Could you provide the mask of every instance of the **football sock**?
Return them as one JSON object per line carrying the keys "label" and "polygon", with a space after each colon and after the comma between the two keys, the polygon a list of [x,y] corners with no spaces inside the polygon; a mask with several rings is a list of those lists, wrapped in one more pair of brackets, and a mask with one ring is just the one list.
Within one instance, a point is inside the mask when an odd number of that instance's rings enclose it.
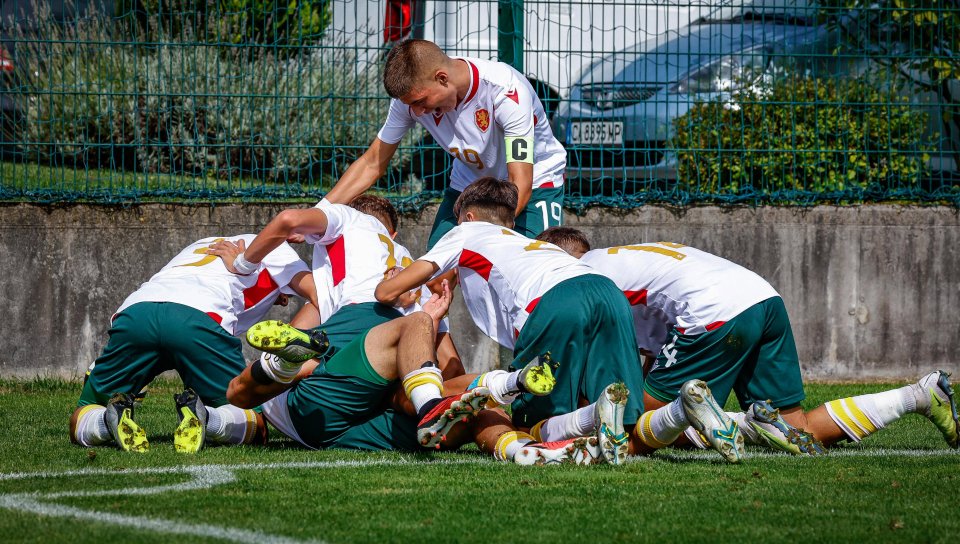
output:
{"label": "football sock", "polygon": [[653,411],[644,412],[636,426],[635,432],[644,444],[654,449],[664,447],[673,443],[690,424],[683,409],[680,397],[668,404]]}
{"label": "football sock", "polygon": [[596,431],[598,421],[596,403],[595,403],[569,413],[549,418],[537,424],[531,429],[531,433],[539,442],[553,442],[590,435]]}
{"label": "football sock", "polygon": [[112,440],[104,418],[106,407],[99,405],[88,405],[83,407],[78,415],[74,438],[77,443],[83,446],[94,446],[103,444]]}
{"label": "football sock", "polygon": [[925,398],[923,390],[916,383],[904,387],[879,393],[839,399],[826,403],[826,408],[831,418],[850,439],[856,442],[877,431],[906,414],[918,411],[918,407],[922,410],[929,402],[929,398]]}
{"label": "football sock", "polygon": [[252,442],[258,431],[256,413],[252,410],[246,410],[228,404],[215,408],[207,406],[207,425],[206,429],[207,437],[215,442],[227,444],[247,444]]}
{"label": "football sock", "polygon": [[417,413],[419,414],[424,405],[433,400],[442,398],[443,392],[443,380],[440,368],[432,364],[428,366],[424,366],[405,375],[402,380],[402,383],[407,396],[411,401]]}
{"label": "football sock", "polygon": [[502,461],[512,461],[516,453],[524,446],[534,441],[534,438],[529,434],[517,431],[510,431],[501,435],[498,439],[495,446],[494,453],[495,459]]}
{"label": "football sock", "polygon": [[300,370],[302,363],[296,363],[288,361],[279,356],[265,352],[261,354],[260,362],[261,367],[265,374],[273,380],[279,383],[286,384],[292,382]]}
{"label": "football sock", "polygon": [[476,387],[481,386],[486,387],[491,393],[490,397],[498,404],[504,405],[509,404],[521,393],[523,392],[519,381],[520,371],[508,372],[501,370],[495,370],[479,374],[466,389],[470,390]]}

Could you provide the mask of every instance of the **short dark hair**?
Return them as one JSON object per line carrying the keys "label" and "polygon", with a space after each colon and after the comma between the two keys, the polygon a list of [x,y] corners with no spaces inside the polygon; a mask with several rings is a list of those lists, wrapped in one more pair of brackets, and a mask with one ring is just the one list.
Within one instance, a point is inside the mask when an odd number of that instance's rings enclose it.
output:
{"label": "short dark hair", "polygon": [[485,177],[479,179],[471,184],[461,193],[454,206],[453,213],[459,220],[468,209],[475,212],[481,219],[507,226],[513,225],[515,218],[518,199],[518,189],[514,184],[491,177]]}
{"label": "short dark hair", "polygon": [[586,235],[581,231],[573,227],[555,226],[545,230],[535,237],[537,240],[544,241],[558,246],[569,254],[580,253],[585,253],[590,251],[591,247]]}
{"label": "short dark hair", "polygon": [[432,76],[429,72],[442,66],[447,58],[444,52],[435,43],[425,40],[409,39],[399,43],[392,48],[387,55],[383,75],[383,85],[385,90],[390,97],[399,99],[407,95],[412,91],[426,78]]}
{"label": "short dark hair", "polygon": [[363,194],[358,196],[348,204],[350,207],[365,214],[370,215],[381,221],[389,232],[393,233],[397,231],[399,217],[396,210],[389,200],[383,197],[367,194]]}

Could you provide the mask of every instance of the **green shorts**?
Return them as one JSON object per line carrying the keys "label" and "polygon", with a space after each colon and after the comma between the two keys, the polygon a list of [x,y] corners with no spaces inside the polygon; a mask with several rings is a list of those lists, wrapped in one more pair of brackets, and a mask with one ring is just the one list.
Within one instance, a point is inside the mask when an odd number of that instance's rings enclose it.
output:
{"label": "green shorts", "polygon": [[673,328],[645,382],[645,391],[658,400],[669,402],[676,398],[682,384],[691,379],[700,379],[707,382],[718,402],[723,405],[733,389],[743,410],[753,402],[770,399],[777,408],[787,408],[798,405],[805,397],[796,347],[786,310],[781,297],[773,297],[752,306],[718,328],[698,335],[685,335]]}
{"label": "green shorts", "polygon": [[413,418],[386,408],[386,403],[396,384],[396,380],[390,382],[376,374],[367,357],[363,346],[368,332],[362,333],[336,353],[326,364],[320,366],[308,377],[297,384],[287,395],[287,407],[290,419],[297,433],[306,444],[315,448],[328,448],[415,451],[418,447],[416,436],[417,421]]}
{"label": "green shorts", "polygon": [[77,406],[92,404],[105,405],[115,393],[137,393],[160,373],[176,369],[186,387],[193,388],[205,404],[216,407],[227,403],[226,392],[229,382],[245,369],[241,340],[227,333],[217,322],[203,312],[177,303],[157,302],[141,302],[126,308],[114,318],[109,334],[109,341],[88,375]]}
{"label": "green shorts", "polygon": [[554,372],[557,382],[552,394],[542,397],[525,394],[517,398],[512,405],[514,424],[528,428],[546,418],[571,412],[579,407],[581,397],[591,404],[598,399],[609,384],[623,381],[631,391],[624,417],[624,424],[635,424],[642,409],[643,374],[633,330],[633,317],[627,300],[613,282],[605,277],[591,274],[566,280],[552,288],[542,297],[524,325],[516,342],[512,369],[520,368],[539,355],[548,351],[559,366]]}
{"label": "green shorts", "polygon": [[365,333],[372,328],[376,326],[402,316],[399,310],[390,306],[375,302],[351,304],[339,309],[324,323],[314,330],[324,331],[327,335],[332,349],[327,354],[331,356],[343,348],[358,336]]}
{"label": "green shorts", "polygon": [[[563,187],[553,188],[534,189],[527,205],[515,221],[515,225],[513,230],[532,239],[551,226],[558,226],[562,224],[563,204],[564,193]],[[453,189],[447,188],[444,192],[443,199],[439,207],[427,244],[427,250],[431,249],[445,234],[457,226],[458,222],[453,213],[454,205],[461,192]]]}

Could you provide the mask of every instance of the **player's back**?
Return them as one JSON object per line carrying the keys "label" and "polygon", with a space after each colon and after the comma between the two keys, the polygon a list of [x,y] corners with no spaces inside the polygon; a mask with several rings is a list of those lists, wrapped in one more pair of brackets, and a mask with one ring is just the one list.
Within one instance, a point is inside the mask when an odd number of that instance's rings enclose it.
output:
{"label": "player's back", "polygon": [[614,281],[633,305],[642,304],[662,312],[668,321],[689,334],[699,334],[735,316],[754,304],[778,295],[775,289],[756,273],[721,257],[685,245],[666,242],[656,242],[592,250],[582,257],[583,261]]}
{"label": "player's back", "polygon": [[290,246],[284,243],[266,256],[256,273],[245,275],[234,274],[227,269],[221,258],[206,253],[208,246],[223,240],[244,241],[247,246],[256,238],[252,233],[227,237],[209,237],[196,241],[182,250],[158,272],[123,301],[117,313],[138,302],[171,302],[191,307],[207,314],[231,334],[239,335],[265,316],[281,292],[298,272],[308,272],[307,266]]}
{"label": "player's back", "polygon": [[388,269],[398,266],[408,266],[412,261],[409,251],[403,246],[393,240],[386,227],[376,218],[344,205],[321,203],[318,207],[324,211],[328,219],[328,229],[323,236],[308,237],[308,242],[314,244],[313,259],[313,275],[316,286],[321,322],[325,321],[336,311],[346,305],[371,302],[376,302],[374,292],[378,284],[383,280]]}

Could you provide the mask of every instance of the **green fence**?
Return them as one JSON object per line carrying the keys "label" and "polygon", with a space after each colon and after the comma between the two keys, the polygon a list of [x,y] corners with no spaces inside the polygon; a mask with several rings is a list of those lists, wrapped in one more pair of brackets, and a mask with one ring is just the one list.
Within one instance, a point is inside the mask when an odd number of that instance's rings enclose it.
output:
{"label": "green fence", "polygon": [[[620,0],[557,2],[522,0],[435,2],[419,0],[93,0],[59,1],[9,0],[0,2],[3,41],[0,148],[0,201],[125,203],[138,201],[313,200],[328,189],[377,134],[389,105],[378,76],[388,44],[408,36],[431,39],[453,55],[500,59],[527,74],[546,106],[555,133],[568,150],[567,204],[578,209],[593,204],[628,208],[650,202],[788,203],[895,201],[960,203],[960,7],[955,0],[829,0],[824,4],[635,2]],[[410,208],[443,189],[451,159],[423,132],[411,130],[377,189]]]}

